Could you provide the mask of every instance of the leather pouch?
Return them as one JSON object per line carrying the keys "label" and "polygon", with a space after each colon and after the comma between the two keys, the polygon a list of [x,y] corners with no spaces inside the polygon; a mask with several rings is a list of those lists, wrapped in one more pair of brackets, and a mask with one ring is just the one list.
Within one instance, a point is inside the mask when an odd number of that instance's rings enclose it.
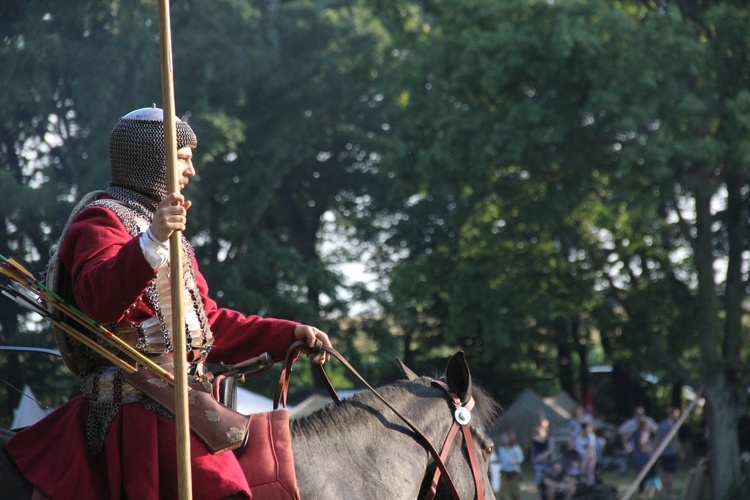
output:
{"label": "leather pouch", "polygon": [[[247,440],[251,417],[237,412],[221,404],[200,384],[189,384],[188,399],[188,411],[190,427],[193,432],[207,447],[214,454],[237,449],[244,445]],[[125,376],[125,381],[161,405],[174,414],[175,410],[175,401],[174,388],[152,373],[147,370],[140,370]]]}

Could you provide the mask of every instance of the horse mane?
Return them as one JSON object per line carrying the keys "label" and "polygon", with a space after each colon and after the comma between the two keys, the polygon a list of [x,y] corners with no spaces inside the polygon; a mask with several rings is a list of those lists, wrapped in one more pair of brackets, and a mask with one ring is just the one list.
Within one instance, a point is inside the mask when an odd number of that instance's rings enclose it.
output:
{"label": "horse mane", "polygon": [[[330,434],[331,430],[351,425],[355,415],[359,414],[358,409],[364,407],[379,407],[384,404],[369,390],[364,390],[345,399],[340,403],[333,402],[303,418],[291,421],[292,426],[309,435],[318,435],[322,436]],[[493,423],[500,411],[500,405],[485,390],[473,384],[472,392],[475,402],[475,406],[472,412],[480,429],[486,429]],[[413,380],[400,380],[375,389],[387,400],[391,403],[395,402],[388,395],[405,391],[410,392],[418,396],[427,396],[433,389],[431,383],[433,379],[428,377],[420,377]]]}

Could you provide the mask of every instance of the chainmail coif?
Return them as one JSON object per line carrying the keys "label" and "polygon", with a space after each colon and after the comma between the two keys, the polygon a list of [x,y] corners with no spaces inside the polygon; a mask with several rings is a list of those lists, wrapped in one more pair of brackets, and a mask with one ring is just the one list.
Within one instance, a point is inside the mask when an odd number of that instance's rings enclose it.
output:
{"label": "chainmail coif", "polygon": [[[111,165],[111,181],[110,186],[122,188],[138,193],[147,199],[139,201],[148,203],[153,209],[167,194],[166,157],[163,120],[132,119],[127,115],[122,117],[111,132],[109,150]],[[176,120],[177,148],[190,147],[194,149],[197,145],[197,139],[192,129],[185,121]]]}

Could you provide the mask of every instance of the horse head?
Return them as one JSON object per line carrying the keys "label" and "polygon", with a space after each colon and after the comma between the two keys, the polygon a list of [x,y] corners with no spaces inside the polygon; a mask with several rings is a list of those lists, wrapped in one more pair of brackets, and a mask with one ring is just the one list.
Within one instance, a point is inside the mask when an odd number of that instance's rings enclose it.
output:
{"label": "horse head", "polygon": [[406,378],[370,391],[362,391],[337,403],[333,403],[305,417],[291,421],[291,428],[295,467],[302,498],[355,498],[442,499],[485,500],[494,498],[488,475],[489,462],[494,444],[485,431],[497,414],[497,403],[471,381],[471,375],[464,354],[459,352],[448,361],[445,377],[438,380],[418,376],[399,361]]}
{"label": "horse head", "polygon": [[[456,437],[450,450],[442,449],[440,452],[459,497],[463,499],[476,498],[481,494],[479,500],[495,498],[493,492],[488,473],[490,458],[494,445],[485,430],[497,414],[498,406],[483,390],[473,387],[470,371],[464,353],[459,351],[450,358],[447,365],[444,381],[433,381],[432,385],[440,388],[446,398],[453,413],[454,424],[448,434],[455,433]],[[433,462],[422,483],[419,498],[452,499],[454,495],[437,469],[437,464]],[[420,377],[398,360],[401,369],[408,380],[415,381]],[[451,447],[451,438],[447,437],[443,442],[435,443],[435,446]],[[456,431],[465,424],[465,433]]]}

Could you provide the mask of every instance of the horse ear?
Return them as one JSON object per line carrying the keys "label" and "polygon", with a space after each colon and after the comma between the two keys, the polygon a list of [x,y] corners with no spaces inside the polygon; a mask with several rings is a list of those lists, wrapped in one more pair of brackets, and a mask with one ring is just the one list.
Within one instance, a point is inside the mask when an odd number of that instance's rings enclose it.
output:
{"label": "horse ear", "polygon": [[402,362],[400,358],[397,357],[396,359],[399,366],[402,372],[407,379],[407,380],[412,381],[420,377],[415,373],[410,369]]}
{"label": "horse ear", "polygon": [[472,384],[470,371],[463,351],[459,351],[449,359],[446,371],[446,382],[452,392],[458,396],[462,403],[466,403],[472,396]]}

